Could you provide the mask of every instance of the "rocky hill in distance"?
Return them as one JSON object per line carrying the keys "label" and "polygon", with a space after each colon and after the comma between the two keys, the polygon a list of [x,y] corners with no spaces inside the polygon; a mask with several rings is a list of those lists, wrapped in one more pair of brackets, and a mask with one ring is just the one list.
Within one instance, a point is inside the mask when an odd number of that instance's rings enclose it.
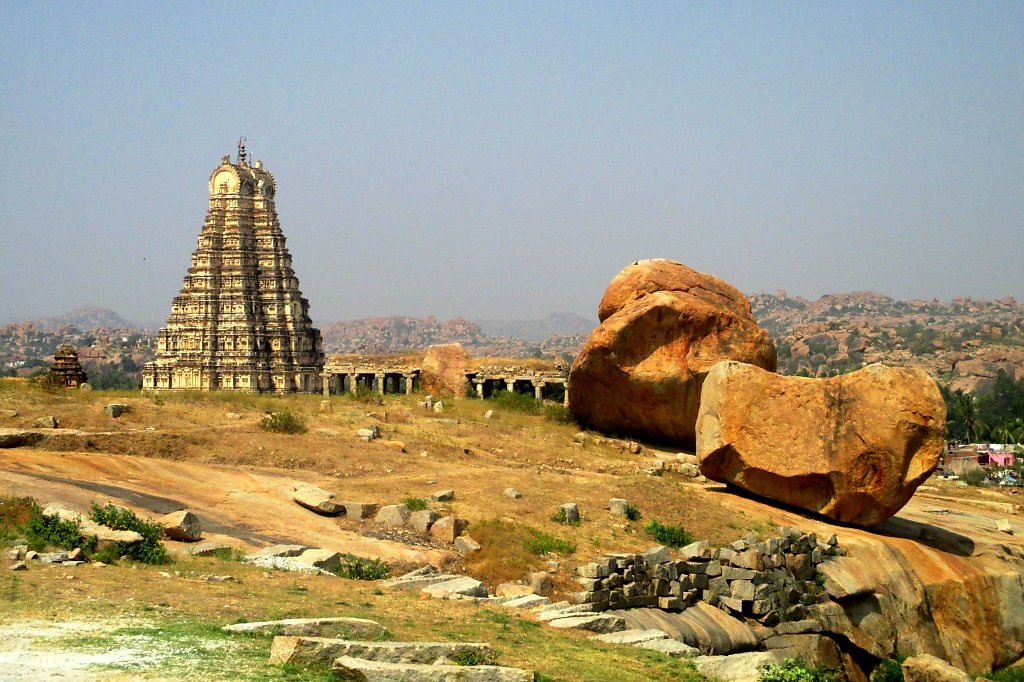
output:
{"label": "rocky hill in distance", "polygon": [[875,362],[898,366],[917,366],[929,372],[944,385],[974,393],[990,391],[1000,370],[1015,379],[1024,378],[1024,306],[1011,297],[994,300],[957,298],[945,303],[937,299],[900,301],[875,292],[856,292],[826,295],[814,301],[780,292],[773,294],[761,293],[750,296],[755,318],[777,341],[779,373],[810,376],[826,376],[844,373]]}

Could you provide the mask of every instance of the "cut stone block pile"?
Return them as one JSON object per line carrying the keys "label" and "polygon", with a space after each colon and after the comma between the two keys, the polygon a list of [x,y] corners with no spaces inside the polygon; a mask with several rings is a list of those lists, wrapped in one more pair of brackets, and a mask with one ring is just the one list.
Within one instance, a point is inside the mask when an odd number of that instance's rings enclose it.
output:
{"label": "cut stone block pile", "polygon": [[761,542],[751,535],[724,547],[714,548],[706,541],[695,542],[679,550],[684,559],[673,560],[665,547],[654,548],[645,553],[613,555],[579,566],[577,581],[585,589],[573,595],[574,601],[588,605],[592,611],[642,607],[657,607],[666,610],[678,611],[702,601],[733,614],[751,617],[768,626],[784,621],[796,621],[807,617],[807,606],[829,600],[828,594],[815,582],[818,565],[830,557],[843,554],[834,535],[824,542],[819,541],[815,533],[801,534],[797,529],[783,528],[779,536]]}

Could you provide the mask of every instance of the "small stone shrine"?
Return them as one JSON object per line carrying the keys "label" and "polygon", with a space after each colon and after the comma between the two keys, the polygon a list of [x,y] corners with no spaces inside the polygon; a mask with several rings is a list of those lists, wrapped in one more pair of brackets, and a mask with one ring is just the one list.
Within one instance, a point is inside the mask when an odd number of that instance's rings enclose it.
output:
{"label": "small stone shrine", "polygon": [[320,332],[312,326],[308,301],[302,296],[275,208],[276,181],[258,160],[249,165],[244,138],[240,139],[236,164],[227,155],[209,177],[209,210],[180,293],[173,299],[167,325],[158,332],[156,358],[143,369],[143,389],[233,390],[283,393],[320,391],[324,357]]}
{"label": "small stone shrine", "polygon": [[76,388],[87,381],[87,376],[81,366],[76,348],[68,344],[61,344],[54,353],[54,364],[50,371],[57,379],[60,385],[71,388]]}

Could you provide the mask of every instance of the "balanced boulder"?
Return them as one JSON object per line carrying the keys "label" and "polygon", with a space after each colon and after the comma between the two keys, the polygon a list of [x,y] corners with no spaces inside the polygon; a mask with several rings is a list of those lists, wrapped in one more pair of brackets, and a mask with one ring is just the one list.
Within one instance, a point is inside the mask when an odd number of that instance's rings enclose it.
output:
{"label": "balanced boulder", "polygon": [[[422,362],[420,375],[421,389],[425,392],[435,395],[449,395],[461,396],[465,395],[468,385],[466,370],[470,357],[461,344],[457,343],[433,345],[429,347]],[[438,411],[433,404],[428,405]]]}
{"label": "balanced boulder", "polygon": [[823,379],[781,376],[747,364],[726,361],[715,366],[705,378],[697,424],[697,454],[701,472],[710,479],[733,484],[764,497],[823,514],[838,521],[864,526],[878,524],[896,513],[937,466],[944,447],[945,405],[935,381],[921,370],[871,365],[847,375]]}
{"label": "balanced boulder", "polygon": [[702,381],[710,368],[720,360],[733,359],[775,370],[777,353],[769,335],[755,323],[748,297],[726,282],[671,260],[641,260],[626,267],[610,282],[598,309],[600,324],[591,334],[571,366],[569,385],[569,408],[580,424],[601,431],[693,446]]}

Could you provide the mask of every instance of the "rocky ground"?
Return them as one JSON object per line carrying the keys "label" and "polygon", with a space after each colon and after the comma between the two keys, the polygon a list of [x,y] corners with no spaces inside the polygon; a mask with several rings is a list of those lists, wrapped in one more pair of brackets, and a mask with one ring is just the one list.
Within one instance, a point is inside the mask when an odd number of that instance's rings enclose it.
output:
{"label": "rocky ground", "polygon": [[[864,661],[921,651],[936,654],[976,674],[1016,661],[1024,634],[1024,525],[1019,498],[933,479],[921,488],[904,510],[880,527],[867,530],[837,525],[684,475],[675,452],[583,433],[572,425],[498,408],[485,418],[487,405],[471,399],[449,400],[441,413],[421,409],[415,397],[387,397],[383,406],[335,396],[330,413],[321,413],[319,396],[259,397],[37,392],[16,381],[0,384],[4,429],[33,433],[36,418],[53,414],[66,429],[31,445],[0,449],[0,494],[28,495],[85,512],[90,502],[114,501],[150,518],[187,506],[204,519],[204,542],[227,544],[242,553],[277,543],[298,543],[383,559],[401,570],[427,564],[480,579],[493,595],[500,584],[524,580],[530,572],[549,572],[557,599],[578,590],[578,568],[613,552],[642,552],[655,544],[642,530],[650,519],[678,525],[719,547],[747,536],[765,540],[782,524],[825,538],[835,534],[847,555],[830,559],[819,580],[827,595],[813,634],[838,641],[846,656]],[[269,570],[223,558],[189,556],[185,543],[170,543],[177,558],[170,566],[31,566],[3,575],[0,614],[7,637],[0,637],[0,663],[30,679],[69,677],[278,679],[284,669],[266,664],[270,640],[229,637],[218,628],[231,622],[331,615],[377,619],[395,639],[490,642],[501,664],[539,672],[557,680],[625,679],[671,679],[698,675],[691,666],[663,653],[591,640],[590,634],[548,628],[536,612],[471,601],[423,600],[416,591],[393,591],[375,583]],[[482,547],[463,556],[450,545],[408,530],[381,528],[371,519],[320,516],[292,502],[293,487],[300,482],[331,490],[341,499],[389,504],[453,489],[454,500],[427,502],[431,508],[469,521],[468,532]],[[301,435],[268,434],[256,424],[268,409],[289,409],[305,418],[309,430]],[[576,547],[541,556],[524,550],[524,541],[538,531]],[[579,526],[563,526],[550,518],[564,502],[577,502],[583,518]],[[634,522],[608,511],[610,498],[627,499],[643,516]],[[102,408],[112,400],[129,404],[127,413],[114,420]],[[706,675],[733,675],[713,667],[715,655],[699,663]],[[382,436],[365,443],[356,432],[372,424]],[[188,658],[198,661],[192,671],[179,666]],[[62,653],[58,672],[53,651]]]}

